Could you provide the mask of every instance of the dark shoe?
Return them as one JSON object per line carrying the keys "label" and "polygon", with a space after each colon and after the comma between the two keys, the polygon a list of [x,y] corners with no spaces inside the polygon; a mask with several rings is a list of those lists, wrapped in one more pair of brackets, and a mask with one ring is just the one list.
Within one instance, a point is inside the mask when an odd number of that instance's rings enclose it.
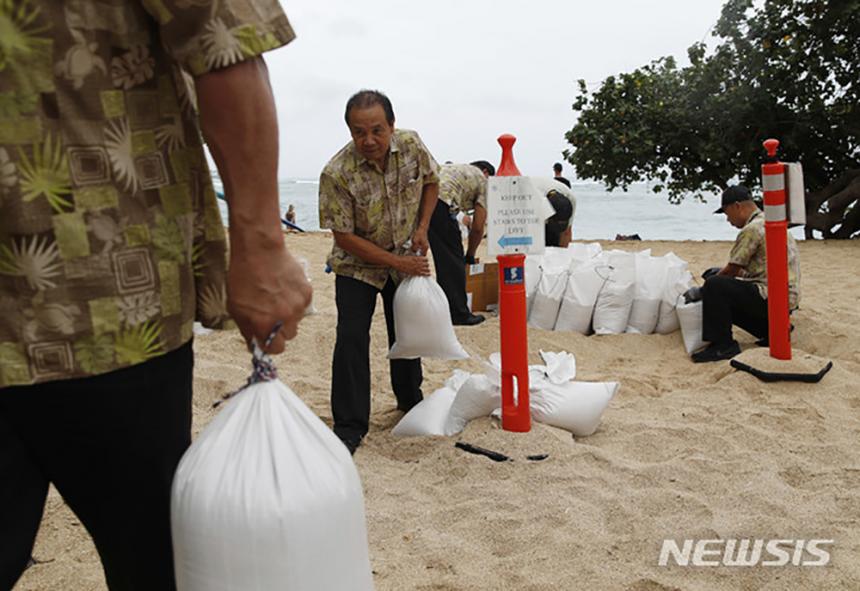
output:
{"label": "dark shoe", "polygon": [[349,437],[340,439],[349,451],[352,456],[361,444],[362,438],[360,437]]}
{"label": "dark shoe", "polygon": [[464,318],[456,319],[452,319],[453,325],[472,326],[482,323],[485,319],[484,315],[471,314]]}
{"label": "dark shoe", "polygon": [[706,362],[711,362],[730,359],[741,352],[738,342],[733,340],[730,343],[722,345],[712,344],[701,350],[695,353],[691,357],[693,362],[699,363]]}

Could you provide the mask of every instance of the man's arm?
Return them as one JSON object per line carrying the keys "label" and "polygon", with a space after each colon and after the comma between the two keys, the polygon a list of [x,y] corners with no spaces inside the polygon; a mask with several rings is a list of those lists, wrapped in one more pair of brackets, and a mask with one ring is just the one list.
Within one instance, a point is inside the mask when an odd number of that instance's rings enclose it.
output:
{"label": "man's arm", "polygon": [[733,277],[738,277],[744,275],[744,267],[733,263],[728,263],[716,274]]}
{"label": "man's arm", "polygon": [[425,256],[429,250],[429,243],[427,235],[431,218],[437,203],[439,192],[439,183],[431,183],[423,185],[422,196],[419,208],[419,215],[418,224],[412,238],[412,244],[411,248],[413,252],[420,251]]}
{"label": "man's arm", "polygon": [[256,337],[261,344],[278,321],[284,324],[268,350],[275,353],[283,351],[285,341],[297,335],[297,326],[310,302],[312,290],[301,267],[286,249],[281,228],[277,183],[278,141],[277,118],[266,66],[262,58],[258,57],[202,75],[195,80],[202,130],[223,181],[229,208],[230,262],[227,281],[228,309],[246,340]]}
{"label": "man's arm", "polygon": [[426,256],[396,255],[387,251],[368,240],[358,236],[353,233],[332,231],[337,245],[347,252],[371,264],[390,267],[407,275],[415,275],[430,276],[429,262]]}
{"label": "man's arm", "polygon": [[487,212],[485,208],[479,204],[476,204],[475,207],[468,239],[468,243],[466,256],[472,261],[482,240],[487,216]]}

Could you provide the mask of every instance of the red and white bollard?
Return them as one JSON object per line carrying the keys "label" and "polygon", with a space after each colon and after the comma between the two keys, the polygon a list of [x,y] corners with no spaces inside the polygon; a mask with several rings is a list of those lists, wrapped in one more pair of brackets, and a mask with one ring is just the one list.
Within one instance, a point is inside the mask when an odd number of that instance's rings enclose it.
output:
{"label": "red and white bollard", "polygon": [[764,205],[766,238],[769,348],[771,357],[782,360],[791,360],[789,308],[787,239],[788,227],[786,211],[785,165],[777,159],[776,153],[780,142],[775,139],[768,139],[763,143],[768,155],[762,167],[762,181],[764,193]]}
{"label": "red and white bollard", "polygon": [[[502,428],[507,431],[529,432],[531,424],[530,417],[529,394],[527,315],[524,269],[525,255],[521,254],[498,255],[499,271],[499,306],[501,349],[501,372]],[[502,148],[502,158],[497,172],[497,176],[522,176],[513,159],[512,147],[516,140],[514,136],[506,134],[499,137],[498,141]]]}

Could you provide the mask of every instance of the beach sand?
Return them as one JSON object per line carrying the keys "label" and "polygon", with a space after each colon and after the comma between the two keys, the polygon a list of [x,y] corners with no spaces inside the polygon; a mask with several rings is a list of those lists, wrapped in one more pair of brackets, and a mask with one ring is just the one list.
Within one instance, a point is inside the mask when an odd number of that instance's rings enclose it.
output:
{"label": "beach sand", "polygon": [[[579,380],[618,380],[622,384],[594,436],[574,440],[567,432],[536,423],[528,434],[504,433],[493,418],[475,420],[459,437],[396,439],[389,432],[399,419],[389,385],[384,322],[380,303],[372,330],[372,430],[354,458],[364,485],[370,554],[378,591],[617,589],[635,590],[860,589],[860,242],[801,242],[802,308],[793,316],[795,352],[833,361],[834,367],[820,384],[764,383],[725,362],[695,365],[684,352],[680,334],[592,336],[529,329],[530,361],[538,363],[538,349],[575,353]],[[330,425],[329,384],[336,322],[333,277],[322,272],[332,239],[326,234],[291,234],[287,238],[290,249],[310,260],[318,314],[304,320],[298,337],[277,360],[282,379]],[[50,562],[30,568],[15,590],[78,591],[105,589],[98,557],[85,531],[52,488],[34,555]],[[658,567],[663,539],[685,539],[832,539],[830,564],[824,567]],[[237,332],[212,333],[196,339],[194,431],[198,432],[213,418],[212,401],[242,385],[249,372],[248,356]],[[457,327],[458,337],[474,358],[459,362],[425,361],[425,395],[440,387],[455,367],[480,372],[480,360],[500,349],[497,317],[477,327]],[[697,272],[726,261],[729,242],[609,242],[602,246],[636,251],[651,247],[655,256],[674,251]],[[502,452],[515,460],[501,464],[454,448],[457,439]],[[752,336],[735,331],[745,351],[755,347]],[[526,461],[529,454],[550,454],[543,462]]]}

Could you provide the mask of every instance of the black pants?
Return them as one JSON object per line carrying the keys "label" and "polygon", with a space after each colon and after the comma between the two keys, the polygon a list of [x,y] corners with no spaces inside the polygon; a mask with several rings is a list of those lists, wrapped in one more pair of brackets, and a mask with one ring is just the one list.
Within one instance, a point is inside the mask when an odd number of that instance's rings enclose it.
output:
{"label": "black pants", "polygon": [[170,527],[170,489],[176,466],[190,443],[193,356],[190,342],[175,351],[136,366],[95,377],[0,389],[0,591],[11,589],[27,564],[42,515],[50,482],[54,485],[91,535],[101,559],[109,589],[116,590],[166,591],[175,589]]}
{"label": "black pants", "polygon": [[703,340],[719,345],[726,345],[733,340],[732,325],[736,325],[760,339],[768,336],[768,313],[767,300],[762,298],[756,285],[751,282],[741,280],[726,276],[717,275],[707,278],[703,288]]}
{"label": "black pants", "polygon": [[[395,338],[393,303],[396,286],[390,278],[381,291],[366,283],[349,277],[337,275],[336,280],[337,331],[333,360],[331,400],[334,422],[334,432],[343,440],[362,437],[368,432],[370,412],[370,330],[378,293],[382,294],[389,348],[393,345]],[[423,379],[420,359],[408,360],[390,360],[390,377],[398,408],[407,411],[422,400],[421,384]]]}
{"label": "black pants", "polygon": [[444,292],[448,301],[452,320],[458,321],[470,316],[471,312],[467,305],[464,254],[461,233],[456,219],[451,216],[449,205],[439,199],[432,215],[428,234],[428,238],[433,255],[437,281]]}

